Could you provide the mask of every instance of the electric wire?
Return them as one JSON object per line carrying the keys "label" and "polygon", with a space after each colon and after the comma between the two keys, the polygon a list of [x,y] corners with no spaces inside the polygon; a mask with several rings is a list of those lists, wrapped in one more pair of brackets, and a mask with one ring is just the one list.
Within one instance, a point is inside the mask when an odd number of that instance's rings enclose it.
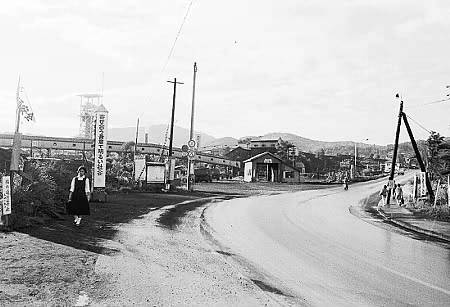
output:
{"label": "electric wire", "polygon": [[426,106],[436,104],[445,102],[450,101],[450,98],[445,98],[447,99],[443,99],[430,102],[408,106],[408,108],[414,108]]}
{"label": "electric wire", "polygon": [[171,48],[169,54],[163,67],[162,71],[166,71],[165,70],[173,54],[175,47],[184,25],[186,21],[193,3],[194,1],[195,0],[191,0],[189,4],[183,19],[181,23],[175,38]]}
{"label": "electric wire", "polygon": [[[184,16],[171,47],[168,55],[163,66],[162,67],[161,71],[159,72],[157,80],[162,79],[161,77],[162,75],[165,71],[174,53],[175,48],[178,40],[181,34],[183,28],[186,22],[192,6],[194,1],[195,0],[191,0],[187,8]],[[164,140],[164,144],[161,144],[162,148],[161,153],[161,157],[162,155],[164,150],[163,149],[166,145],[167,139],[167,135],[170,125],[170,118],[167,126],[165,135]],[[150,104],[153,100],[153,96],[155,92],[153,90],[148,100]],[[146,108],[144,108],[144,110],[142,114],[141,114],[143,119],[146,111]]]}
{"label": "electric wire", "polygon": [[430,134],[431,134],[431,130],[430,130],[426,128],[418,122],[411,117],[405,113],[406,116],[413,121],[413,122],[426,131]]}

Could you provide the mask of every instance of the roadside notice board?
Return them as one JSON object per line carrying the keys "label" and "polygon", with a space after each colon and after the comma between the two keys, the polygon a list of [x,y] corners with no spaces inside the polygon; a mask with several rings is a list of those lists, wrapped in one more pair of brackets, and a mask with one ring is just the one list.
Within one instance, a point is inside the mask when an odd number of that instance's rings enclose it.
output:
{"label": "roadside notice board", "polygon": [[1,188],[2,193],[1,202],[1,206],[0,215],[6,215],[11,214],[11,192],[10,177],[8,176],[3,176],[2,179],[2,190]]}
{"label": "roadside notice board", "polygon": [[166,174],[166,167],[164,163],[160,163],[154,162],[152,163],[147,163],[146,176],[146,182],[149,183],[153,183],[164,184],[166,179],[165,172]]}

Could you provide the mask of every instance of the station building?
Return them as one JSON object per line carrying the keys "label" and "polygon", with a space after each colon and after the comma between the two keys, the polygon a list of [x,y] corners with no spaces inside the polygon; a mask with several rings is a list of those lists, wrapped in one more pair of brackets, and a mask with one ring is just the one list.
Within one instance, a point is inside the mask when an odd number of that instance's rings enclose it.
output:
{"label": "station building", "polygon": [[282,160],[281,158],[270,152],[263,152],[252,157],[244,161],[244,182],[273,182],[296,183],[300,182],[301,174],[306,172],[303,163],[301,163],[295,167],[291,166]]}

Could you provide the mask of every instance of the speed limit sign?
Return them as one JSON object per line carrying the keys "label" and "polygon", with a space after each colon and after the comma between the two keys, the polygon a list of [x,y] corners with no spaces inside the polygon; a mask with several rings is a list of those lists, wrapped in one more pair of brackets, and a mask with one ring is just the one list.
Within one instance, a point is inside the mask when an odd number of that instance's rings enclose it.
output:
{"label": "speed limit sign", "polygon": [[196,143],[195,140],[192,139],[188,141],[188,146],[192,148],[195,147]]}

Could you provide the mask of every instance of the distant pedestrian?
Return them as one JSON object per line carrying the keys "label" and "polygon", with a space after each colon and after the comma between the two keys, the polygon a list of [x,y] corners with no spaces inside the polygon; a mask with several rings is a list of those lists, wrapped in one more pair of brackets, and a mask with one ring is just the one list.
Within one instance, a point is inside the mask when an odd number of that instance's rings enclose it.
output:
{"label": "distant pedestrian", "polygon": [[79,227],[82,215],[90,215],[90,209],[89,205],[90,195],[90,188],[89,181],[86,177],[86,169],[84,166],[80,166],[77,171],[77,176],[73,178],[71,183],[69,195],[69,199],[67,207],[67,214],[74,216],[74,224]]}
{"label": "distant pedestrian", "polygon": [[395,199],[397,203],[398,206],[402,206],[403,204],[403,192],[400,184],[397,184],[397,185],[395,189]]}
{"label": "distant pedestrian", "polygon": [[348,180],[346,176],[344,179],[344,190],[348,190]]}
{"label": "distant pedestrian", "polygon": [[382,189],[379,194],[382,198],[383,207],[386,206],[387,201],[387,197],[388,193],[387,185],[384,185]]}

